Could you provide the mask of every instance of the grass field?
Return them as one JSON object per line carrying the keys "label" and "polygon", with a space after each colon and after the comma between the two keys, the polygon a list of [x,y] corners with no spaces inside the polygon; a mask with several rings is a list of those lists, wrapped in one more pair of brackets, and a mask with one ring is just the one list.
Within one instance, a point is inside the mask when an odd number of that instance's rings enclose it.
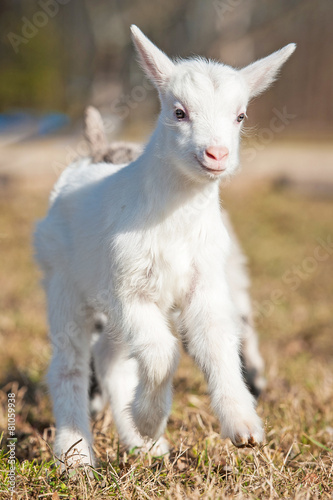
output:
{"label": "grass field", "polygon": [[332,310],[333,288],[333,205],[330,199],[310,198],[267,183],[251,188],[229,186],[223,190],[224,205],[229,209],[238,234],[248,257],[253,282],[252,293],[263,355],[266,361],[267,389],[260,399],[258,410],[265,423],[266,443],[259,449],[236,450],[229,442],[220,440],[218,423],[211,411],[203,377],[185,355],[175,378],[175,398],[167,433],[172,449],[171,456],[157,459],[146,456],[127,455],[119,442],[109,414],[105,413],[93,423],[96,453],[100,464],[93,479],[81,472],[73,476],[61,475],[54,466],[51,450],[54,434],[52,411],[44,380],[50,354],[45,317],[45,303],[31,249],[31,234],[35,219],[44,215],[47,205],[47,189],[14,181],[2,185],[0,195],[0,245],[1,249],[0,304],[0,429],[3,430],[0,461],[0,498],[9,498],[7,475],[9,470],[7,440],[7,391],[16,393],[16,498],[58,498],[100,499],[104,498],[145,499],[163,498],[172,499],[276,498],[307,499],[314,498],[333,499],[333,317]]}

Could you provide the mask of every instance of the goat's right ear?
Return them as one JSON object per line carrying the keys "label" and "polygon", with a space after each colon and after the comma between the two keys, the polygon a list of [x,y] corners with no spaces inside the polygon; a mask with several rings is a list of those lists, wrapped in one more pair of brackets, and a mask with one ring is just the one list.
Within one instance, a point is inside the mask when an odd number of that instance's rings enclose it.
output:
{"label": "goat's right ear", "polygon": [[282,66],[294,51],[297,44],[291,43],[279,50],[264,58],[259,60],[240,70],[240,72],[244,77],[250,92],[250,99],[256,96],[268,88],[275,79],[279,71]]}
{"label": "goat's right ear", "polygon": [[138,54],[140,63],[147,76],[157,88],[160,92],[168,82],[175,66],[173,62],[145,36],[137,26],[133,25],[131,27],[132,39]]}

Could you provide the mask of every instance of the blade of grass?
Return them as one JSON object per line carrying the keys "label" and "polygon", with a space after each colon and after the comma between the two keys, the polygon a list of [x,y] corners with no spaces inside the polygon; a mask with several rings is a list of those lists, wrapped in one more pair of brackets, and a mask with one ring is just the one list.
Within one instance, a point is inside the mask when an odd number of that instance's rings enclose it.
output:
{"label": "blade of grass", "polygon": [[318,441],[304,433],[303,432],[303,436],[307,439],[312,443],[328,452],[332,453],[333,451],[332,449],[327,447]]}

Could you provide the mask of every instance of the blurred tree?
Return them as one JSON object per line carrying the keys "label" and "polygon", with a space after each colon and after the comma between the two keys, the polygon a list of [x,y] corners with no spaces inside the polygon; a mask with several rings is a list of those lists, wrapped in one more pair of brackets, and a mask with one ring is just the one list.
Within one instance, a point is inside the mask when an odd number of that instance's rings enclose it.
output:
{"label": "blurred tree", "polygon": [[[143,84],[143,75],[137,64],[130,39],[129,24],[136,24],[167,53],[174,56],[187,56],[197,54],[222,60],[228,64],[242,66],[279,48],[292,41],[298,43],[298,50],[283,70],[283,78],[273,89],[262,97],[250,111],[254,124],[260,120],[261,126],[269,126],[275,105],[297,116],[288,129],[307,128],[313,130],[332,129],[333,117],[333,31],[330,26],[333,15],[333,0],[181,0],[135,0],[29,0],[3,0],[0,4],[0,23],[3,45],[0,57],[0,109],[19,107],[63,110],[77,116],[89,101],[114,111],[116,101],[128,102],[134,87]],[[16,47],[9,34],[14,32],[21,37],[26,21],[41,25],[41,12],[45,12],[45,4],[59,10],[55,15],[48,15],[48,20],[44,27],[37,28],[37,33]],[[145,100],[146,116],[158,106],[155,92],[147,93]],[[139,102],[129,108],[128,119],[141,120],[141,107]]]}
{"label": "blurred tree", "polygon": [[31,0],[27,2],[23,0],[2,0],[0,7],[0,24],[2,36],[2,48],[0,56],[0,107],[2,111],[13,108],[26,108],[40,110],[59,110],[75,115],[81,114],[89,95],[93,72],[92,68],[93,42],[90,29],[90,23],[86,12],[85,3],[78,0]]}

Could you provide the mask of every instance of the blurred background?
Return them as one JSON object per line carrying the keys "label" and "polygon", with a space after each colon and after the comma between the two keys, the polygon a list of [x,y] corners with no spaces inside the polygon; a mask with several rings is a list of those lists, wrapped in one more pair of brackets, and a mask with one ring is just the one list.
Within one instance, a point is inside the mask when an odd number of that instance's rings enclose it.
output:
{"label": "blurred background", "polygon": [[[101,111],[110,140],[121,138],[145,142],[153,128],[159,108],[156,93],[138,66],[130,38],[130,24],[137,24],[149,38],[171,57],[186,57],[197,54],[241,67],[292,42],[297,42],[297,49],[282,69],[281,76],[272,87],[249,106],[241,154],[242,171],[221,190],[223,204],[229,211],[249,262],[254,310],[267,369],[268,389],[261,401],[262,414],[269,417],[270,439],[277,439],[276,449],[288,450],[293,441],[308,443],[303,430],[328,446],[333,447],[333,379],[332,306],[333,284],[333,0],[135,0],[0,0],[1,49],[0,56],[0,305],[0,386],[22,391],[18,410],[21,433],[20,458],[39,457],[41,442],[32,434],[35,427],[41,432],[51,425],[52,417],[44,383],[50,351],[47,340],[44,297],[33,258],[31,239],[35,221],[46,213],[50,189],[62,171],[75,157],[90,154],[82,134],[84,109],[91,103]],[[176,433],[189,406],[186,393],[200,394],[207,406],[204,382],[187,361],[176,379],[176,414],[170,425]],[[317,450],[308,448],[308,464]],[[5,425],[5,398],[0,426]]]}
{"label": "blurred background", "polygon": [[[260,121],[262,127],[272,118],[272,107],[286,106],[288,112],[297,115],[288,128],[288,134],[310,133],[315,135],[333,133],[333,33],[331,26],[333,15],[333,6],[330,0],[315,2],[308,0],[211,0],[204,2],[200,0],[157,0],[153,5],[147,0],[86,0],[2,0],[0,7],[0,21],[2,44],[0,59],[0,112],[10,115],[2,117],[3,127],[29,118],[40,118],[39,134],[68,122],[73,125],[82,119],[83,109],[91,102],[113,117],[121,129],[142,121],[143,112],[146,118],[157,111],[156,94],[145,87],[142,73],[136,62],[130,38],[129,25],[135,23],[160,47],[169,55],[187,57],[196,53],[236,66],[243,66],[257,58],[264,56],[290,42],[295,42],[299,45],[296,53],[283,71],[283,78],[274,88],[257,102],[251,113],[251,124]],[[145,106],[139,104],[145,100]]]}
{"label": "blurred background", "polygon": [[[186,57],[196,54],[216,59],[237,67],[241,67],[291,42],[298,43],[297,51],[283,69],[281,79],[270,90],[249,106],[244,145],[244,160],[251,163],[251,175],[275,175],[277,170],[282,177],[289,177],[290,169],[283,154],[273,165],[265,166],[269,147],[284,139],[305,140],[307,144],[298,151],[288,151],[287,156],[293,160],[295,175],[303,176],[305,166],[310,178],[315,164],[332,180],[330,163],[327,156],[332,151],[312,151],[307,141],[329,142],[333,135],[333,31],[330,26],[333,19],[333,3],[329,0],[277,0],[269,2],[265,0],[156,0],[153,8],[149,0],[85,0],[3,0],[0,5],[1,48],[0,59],[0,146],[2,150],[0,168],[17,172],[44,175],[50,170],[57,176],[75,156],[87,154],[87,147],[81,141],[84,109],[91,103],[99,108],[104,118],[110,139],[121,137],[144,141],[152,129],[159,106],[156,94],[138,66],[130,38],[129,26],[136,23],[160,48],[173,57]],[[38,152],[30,146],[38,141]],[[23,148],[28,148],[29,154],[24,154]]]}

